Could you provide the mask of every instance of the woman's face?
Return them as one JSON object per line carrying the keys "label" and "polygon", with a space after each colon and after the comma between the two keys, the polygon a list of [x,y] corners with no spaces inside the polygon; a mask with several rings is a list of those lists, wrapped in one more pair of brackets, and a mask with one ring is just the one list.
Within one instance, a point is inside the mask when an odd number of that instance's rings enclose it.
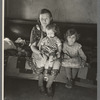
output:
{"label": "woman's face", "polygon": [[69,45],[73,45],[74,44],[76,40],[76,36],[74,35],[69,36],[67,37],[68,43]]}
{"label": "woman's face", "polygon": [[50,24],[51,18],[49,14],[47,13],[43,13],[45,14],[40,14],[40,17],[39,17],[41,25],[45,27],[49,24]]}

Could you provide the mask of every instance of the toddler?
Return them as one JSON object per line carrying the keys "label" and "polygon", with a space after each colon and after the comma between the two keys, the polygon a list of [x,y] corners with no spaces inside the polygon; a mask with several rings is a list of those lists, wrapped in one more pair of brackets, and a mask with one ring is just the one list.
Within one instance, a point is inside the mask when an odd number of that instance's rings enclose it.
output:
{"label": "toddler", "polygon": [[61,47],[61,43],[60,39],[56,36],[56,31],[57,33],[56,29],[56,25],[54,24],[50,24],[46,26],[46,32],[47,36],[44,38],[43,39],[41,42],[40,47],[41,55],[44,56],[42,57],[46,59],[45,69],[44,73],[45,71],[45,74],[50,74],[51,72],[54,60],[60,58]]}

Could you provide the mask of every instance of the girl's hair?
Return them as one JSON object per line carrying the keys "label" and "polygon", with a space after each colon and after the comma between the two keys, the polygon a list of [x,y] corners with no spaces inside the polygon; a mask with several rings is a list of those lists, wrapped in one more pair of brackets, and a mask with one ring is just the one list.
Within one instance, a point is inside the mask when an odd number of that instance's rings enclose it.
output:
{"label": "girl's hair", "polygon": [[40,22],[39,18],[40,14],[47,14],[45,13],[49,14],[49,15],[51,19],[50,23],[53,22],[52,12],[51,14],[50,10],[46,9],[41,9],[41,10],[38,17],[38,22],[40,25]]}
{"label": "girl's hair", "polygon": [[46,26],[46,29],[49,30],[53,30],[54,34],[55,32],[56,34],[57,30],[56,24],[50,24]]}
{"label": "girl's hair", "polygon": [[70,30],[69,28],[65,34],[65,41],[67,37],[70,36],[75,35],[76,37],[76,41],[80,39],[79,38],[80,36],[74,28],[71,28]]}

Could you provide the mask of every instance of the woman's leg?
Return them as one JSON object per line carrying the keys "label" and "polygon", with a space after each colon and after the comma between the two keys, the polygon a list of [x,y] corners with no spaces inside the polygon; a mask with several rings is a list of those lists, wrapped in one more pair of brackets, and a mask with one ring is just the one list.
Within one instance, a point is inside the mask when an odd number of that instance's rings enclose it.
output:
{"label": "woman's leg", "polygon": [[48,76],[48,80],[47,83],[46,88],[50,88],[52,85],[52,84],[58,73],[58,69],[54,69],[51,71],[51,75]]}
{"label": "woman's leg", "polygon": [[57,75],[60,67],[60,61],[58,60],[54,62],[52,72],[51,70],[51,75],[49,75],[46,87],[47,89],[48,95],[52,95],[53,94],[52,90],[52,86],[53,82]]}
{"label": "woman's leg", "polygon": [[43,86],[43,76],[44,78],[43,73],[44,68],[42,67],[43,68],[39,68],[37,69],[38,79],[38,86],[41,87]]}
{"label": "woman's leg", "polygon": [[44,67],[39,68],[37,69],[38,79],[38,86],[41,93],[45,93],[44,84],[43,85],[44,81],[44,77],[43,73],[44,71]]}
{"label": "woman's leg", "polygon": [[56,60],[53,65],[53,70],[52,68],[51,74],[49,78],[49,82],[48,80],[47,85],[48,88],[51,87],[52,84],[57,75],[61,64],[59,60]]}
{"label": "woman's leg", "polygon": [[37,71],[38,79],[38,85],[41,93],[44,93],[45,91],[43,81],[44,83],[44,74],[43,76],[44,70],[44,66],[46,61],[46,57],[44,55],[43,57],[39,55],[35,54],[34,55],[35,63],[37,68],[36,73]]}

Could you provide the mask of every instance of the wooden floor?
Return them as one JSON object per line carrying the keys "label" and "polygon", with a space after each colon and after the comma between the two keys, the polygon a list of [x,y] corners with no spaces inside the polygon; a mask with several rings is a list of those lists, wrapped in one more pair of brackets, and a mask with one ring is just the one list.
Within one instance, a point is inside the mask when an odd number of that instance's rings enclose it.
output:
{"label": "wooden floor", "polygon": [[54,89],[55,90],[53,98],[51,97],[50,97],[43,95],[40,94],[38,88],[37,84],[37,80],[32,80],[13,78],[7,78],[9,77],[5,78],[4,91],[4,97],[5,99],[3,100],[97,100],[97,89],[95,88],[87,88],[79,86],[75,86],[71,89],[69,89],[65,88],[65,84],[63,83],[58,83],[56,82],[54,86],[55,86]]}

